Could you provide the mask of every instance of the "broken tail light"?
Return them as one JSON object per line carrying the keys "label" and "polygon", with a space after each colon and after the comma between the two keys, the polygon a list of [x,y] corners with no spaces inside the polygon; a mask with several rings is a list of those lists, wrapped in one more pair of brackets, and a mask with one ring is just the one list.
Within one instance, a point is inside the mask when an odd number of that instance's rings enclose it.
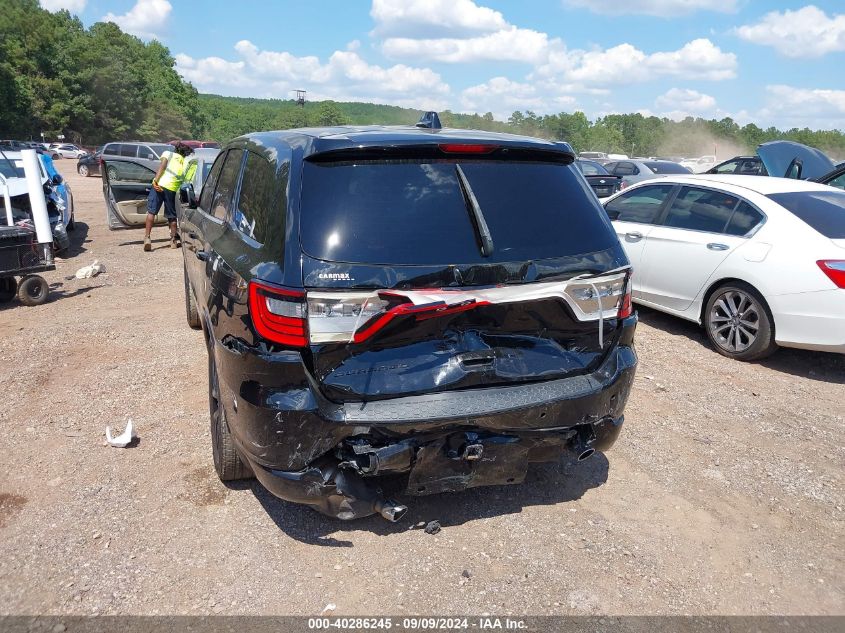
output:
{"label": "broken tail light", "polygon": [[310,340],[315,343],[332,342],[348,342],[352,340],[357,329],[377,317],[386,313],[389,303],[372,292],[356,293],[329,293],[313,292],[308,294],[308,317]]}
{"label": "broken tail light", "polygon": [[816,262],[820,268],[833,282],[839,289],[845,289],[845,260],[820,260]]}
{"label": "broken tail light", "polygon": [[578,320],[589,320],[619,318],[625,318],[631,314],[629,275],[626,271],[600,277],[575,279],[568,282],[565,290],[566,294],[574,305],[581,313]]}
{"label": "broken tail light", "polygon": [[311,343],[336,342],[364,342],[383,329],[396,318],[411,315],[418,321],[464,312],[488,303],[471,300],[466,300],[451,304],[444,301],[438,301],[422,304],[414,304],[412,300],[400,293],[389,291],[372,291],[364,293],[346,292],[341,293],[309,292],[307,301],[309,334]]}
{"label": "broken tail light", "polygon": [[249,284],[249,313],[256,331],[263,339],[286,346],[303,347],[308,346],[305,296],[305,292],[286,289],[264,282],[252,281]]}

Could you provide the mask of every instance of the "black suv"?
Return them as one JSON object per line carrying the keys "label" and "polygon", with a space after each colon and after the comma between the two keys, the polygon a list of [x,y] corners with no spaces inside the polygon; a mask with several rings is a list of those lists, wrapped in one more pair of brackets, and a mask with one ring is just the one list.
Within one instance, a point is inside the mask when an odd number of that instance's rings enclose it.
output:
{"label": "black suv", "polygon": [[215,467],[222,481],[255,476],[273,494],[345,520],[376,513],[397,521],[407,509],[382,494],[386,483],[413,495],[434,494],[476,486],[521,483],[531,462],[557,461],[567,451],[582,460],[611,446],[619,434],[637,362],[633,341],[636,319],[630,304],[630,266],[606,215],[574,164],[570,145],[511,135],[439,128],[436,115],[415,127],[342,127],[255,133],[234,139],[221,151],[197,200],[192,188],[183,189],[181,225],[188,323],[204,332],[208,353],[212,446]]}

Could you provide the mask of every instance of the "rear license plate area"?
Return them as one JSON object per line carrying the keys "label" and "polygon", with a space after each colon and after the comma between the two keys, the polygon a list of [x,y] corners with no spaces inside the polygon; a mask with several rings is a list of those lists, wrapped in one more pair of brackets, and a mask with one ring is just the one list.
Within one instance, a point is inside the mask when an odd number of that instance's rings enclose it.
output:
{"label": "rear license plate area", "polygon": [[470,433],[453,435],[423,446],[417,452],[415,463],[409,475],[406,493],[414,495],[425,495],[459,491],[478,486],[519,484],[524,481],[528,464],[529,444],[515,437],[506,436],[476,437]]}

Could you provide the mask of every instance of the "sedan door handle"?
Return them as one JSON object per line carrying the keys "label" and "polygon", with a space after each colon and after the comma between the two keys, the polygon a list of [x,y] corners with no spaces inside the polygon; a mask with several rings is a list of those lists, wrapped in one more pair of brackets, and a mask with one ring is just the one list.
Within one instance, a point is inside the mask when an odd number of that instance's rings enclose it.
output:
{"label": "sedan door handle", "polygon": [[195,254],[197,259],[201,261],[207,261],[209,257],[210,253],[206,251],[202,250],[198,250]]}
{"label": "sedan door handle", "polygon": [[641,240],[643,237],[642,233],[638,232],[626,232],[625,235],[626,240],[634,242]]}
{"label": "sedan door handle", "polygon": [[707,246],[708,249],[716,251],[724,251],[729,249],[728,245],[720,243],[708,243]]}

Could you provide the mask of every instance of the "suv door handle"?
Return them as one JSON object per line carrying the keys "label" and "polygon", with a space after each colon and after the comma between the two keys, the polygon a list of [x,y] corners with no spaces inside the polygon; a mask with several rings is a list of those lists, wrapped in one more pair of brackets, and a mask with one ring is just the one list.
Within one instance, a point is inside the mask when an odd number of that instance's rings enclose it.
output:
{"label": "suv door handle", "polygon": [[626,240],[634,242],[641,240],[643,237],[642,233],[638,232],[626,232],[625,235]]}
{"label": "suv door handle", "polygon": [[707,246],[708,249],[716,251],[724,251],[729,249],[728,245],[720,243],[708,243]]}
{"label": "suv door handle", "polygon": [[195,254],[197,259],[201,261],[207,261],[209,257],[210,253],[206,251],[202,250],[198,250]]}

